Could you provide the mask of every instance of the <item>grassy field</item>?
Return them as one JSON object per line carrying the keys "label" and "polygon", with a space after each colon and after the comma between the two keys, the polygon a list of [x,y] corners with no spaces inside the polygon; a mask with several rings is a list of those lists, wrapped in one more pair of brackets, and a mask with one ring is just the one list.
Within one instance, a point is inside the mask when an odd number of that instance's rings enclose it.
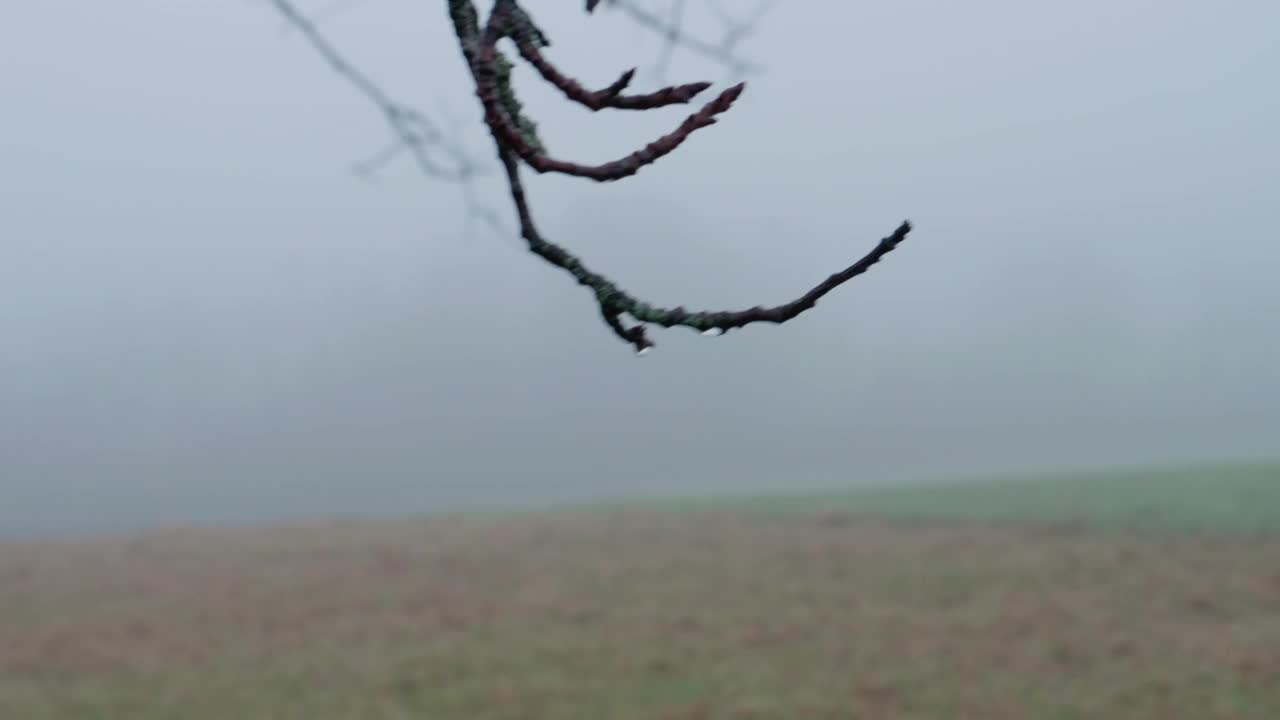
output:
{"label": "grassy field", "polygon": [[[335,523],[245,531],[174,531],[101,540],[0,544],[0,718],[19,720],[391,719],[468,720],[566,719],[927,718],[1035,719],[1102,718],[1280,718],[1280,471],[1257,467],[934,488],[911,488],[757,500],[680,511],[635,508],[371,523]],[[1127,532],[1134,522],[1161,532]]]}
{"label": "grassy field", "polygon": [[1280,532],[1280,464],[1245,465],[1155,469],[1007,478],[942,484],[910,484],[821,493],[765,496],[709,504],[756,510],[821,510],[904,520],[977,521],[1010,524],[1075,524],[1095,529],[1154,530],[1229,533]]}

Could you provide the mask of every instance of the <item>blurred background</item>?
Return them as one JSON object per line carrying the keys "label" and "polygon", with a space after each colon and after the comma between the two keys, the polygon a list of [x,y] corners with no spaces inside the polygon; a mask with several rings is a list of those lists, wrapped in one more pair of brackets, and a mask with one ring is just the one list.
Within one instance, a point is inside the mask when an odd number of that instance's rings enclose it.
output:
{"label": "blurred background", "polygon": [[[1280,292],[1273,278],[1280,256],[1280,98],[1270,88],[1280,67],[1280,5],[1262,0],[1095,3],[930,0],[779,5],[740,50],[763,66],[734,110],[668,158],[621,183],[529,176],[529,191],[543,232],[651,303],[717,309],[783,302],[859,256],[906,217],[918,228],[895,254],[797,320],[708,339],[686,331],[656,331],[656,351],[639,359],[603,327],[591,296],[508,237],[468,220],[459,186],[422,178],[404,158],[368,180],[350,169],[390,140],[384,121],[265,2],[43,0],[0,10],[0,336],[0,536],[353,514],[412,513],[616,497],[830,486],[1127,464],[1250,459],[1274,455],[1280,433]],[[441,3],[371,0],[337,7],[311,3],[332,39],[395,95],[414,101],[451,129],[490,171],[497,167]],[[586,17],[577,3],[546,3],[537,18],[555,42],[548,55],[594,87],[639,64],[638,86],[652,87],[660,39],[615,12]],[[594,114],[570,105],[522,68],[516,82],[553,155],[590,163],[619,157],[675,126],[688,110]],[[677,48],[667,81],[736,81],[722,66]],[[514,224],[497,172],[481,179],[478,198]],[[690,28],[714,20],[692,9]]]}

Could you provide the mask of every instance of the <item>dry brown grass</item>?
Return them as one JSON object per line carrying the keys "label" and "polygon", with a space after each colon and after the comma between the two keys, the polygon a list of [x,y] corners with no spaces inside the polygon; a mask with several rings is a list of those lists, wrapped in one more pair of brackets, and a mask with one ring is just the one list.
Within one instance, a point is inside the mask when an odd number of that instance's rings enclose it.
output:
{"label": "dry brown grass", "polygon": [[1280,539],[1136,535],[968,526],[904,526],[835,517],[765,517],[716,513],[602,513],[327,525],[234,532],[182,531],[91,542],[0,545],[0,719],[413,718],[476,720],[507,718],[1262,718],[1280,718]]}

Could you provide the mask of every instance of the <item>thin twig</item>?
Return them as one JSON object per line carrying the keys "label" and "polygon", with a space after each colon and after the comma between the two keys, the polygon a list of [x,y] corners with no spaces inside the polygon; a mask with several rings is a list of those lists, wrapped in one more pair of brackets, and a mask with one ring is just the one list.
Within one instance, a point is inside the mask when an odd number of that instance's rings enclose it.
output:
{"label": "thin twig", "polygon": [[[605,0],[605,6],[617,9],[625,14],[638,25],[662,37],[666,43],[676,45],[713,60],[729,68],[737,75],[747,75],[759,72],[761,67],[740,57],[729,47],[722,43],[716,43],[701,39],[685,31],[680,27],[671,25],[667,20],[639,5],[633,0]],[[599,4],[600,0],[590,4],[589,11]]]}
{"label": "thin twig", "polygon": [[[410,154],[420,172],[428,178],[461,183],[466,211],[491,226],[500,225],[493,210],[477,202],[472,186],[474,179],[484,174],[484,168],[466,153],[461,144],[447,135],[425,113],[397,100],[348,60],[320,30],[317,24],[288,0],[269,0],[285,20],[301,34],[336,73],[343,77],[380,110],[395,138],[394,144],[380,150],[353,168],[357,174],[365,176],[385,166],[405,150]],[[435,155],[436,150],[447,158],[448,164],[442,164]]]}

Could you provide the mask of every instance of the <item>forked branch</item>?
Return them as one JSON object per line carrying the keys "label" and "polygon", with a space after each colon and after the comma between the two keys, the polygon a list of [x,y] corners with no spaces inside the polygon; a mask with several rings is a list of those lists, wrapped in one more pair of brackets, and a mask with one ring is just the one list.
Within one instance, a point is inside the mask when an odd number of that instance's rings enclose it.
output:
{"label": "forked branch", "polygon": [[[571,99],[593,110],[608,108],[640,110],[687,102],[710,85],[704,82],[673,86],[645,95],[622,95],[635,73],[629,70],[603,90],[591,91],[548,61],[540,51],[549,43],[517,0],[497,0],[483,27],[472,0],[448,0],[456,36],[471,74],[500,160],[505,170],[523,238],[533,253],[572,275],[578,283],[592,289],[607,327],[642,354],[653,346],[645,326],[687,327],[713,336],[754,323],[785,323],[815,306],[822,297],[870,268],[904,241],[913,226],[905,220],[861,259],[831,275],[794,300],[771,307],[758,306],[738,311],[689,311],[682,307],[666,308],[646,303],[618,288],[610,279],[587,268],[575,254],[543,237],[536,226],[520,174],[521,161],[540,173],[557,172],[605,182],[627,177],[675,150],[697,130],[714,124],[744,90],[744,83],[730,87],[689,117],[672,132],[620,159],[592,167],[550,157],[537,136],[536,125],[526,116],[511,84],[511,64],[496,46],[501,39],[511,39],[523,57],[549,82]],[[586,9],[591,12],[600,0],[587,0]]]}
{"label": "forked branch", "polygon": [[368,175],[407,151],[422,175],[434,179],[457,183],[461,186],[468,219],[478,219],[496,230],[509,232],[498,219],[494,210],[476,199],[475,179],[489,169],[481,167],[465,150],[459,138],[453,137],[419,110],[392,98],[390,94],[339,52],[316,23],[289,0],[268,0],[285,21],[303,36],[336,73],[344,78],[379,110],[393,136],[393,142],[356,167],[358,174]]}
{"label": "forked branch", "polygon": [[[818,283],[794,300],[770,307],[756,306],[742,310],[691,311],[681,307],[659,307],[643,301],[617,287],[607,276],[589,269],[575,254],[545,238],[536,226],[519,170],[522,163],[540,173],[555,172],[606,182],[628,177],[676,150],[698,130],[713,125],[744,91],[744,83],[729,87],[684,120],[676,129],[623,158],[597,165],[585,165],[553,157],[545,150],[533,121],[527,117],[511,83],[512,64],[498,48],[499,41],[510,39],[523,59],[570,100],[594,111],[609,109],[641,111],[688,103],[711,86],[705,82],[680,84],[641,94],[625,94],[635,76],[635,69],[624,71],[614,83],[592,91],[543,56],[548,40],[517,0],[496,0],[488,19],[482,24],[473,0],[447,0],[451,22],[469,71],[510,190],[522,236],[531,252],[566,272],[592,291],[607,327],[642,354],[653,346],[646,326],[685,327],[713,336],[754,323],[785,323],[815,306],[821,298],[869,269],[905,240],[912,227],[906,220],[862,258]],[[469,188],[477,167],[421,114],[395,101],[340,55],[312,24],[287,0],[270,0],[288,21],[298,27],[327,61],[381,109],[399,142],[377,158],[380,163],[399,147],[410,150],[424,174],[447,178],[452,173]],[[702,43],[661,22],[627,0],[585,0],[588,13],[601,4],[622,9],[636,21],[664,34],[668,41],[702,52],[737,70],[746,70],[746,65],[730,53],[731,44],[751,29],[772,0],[765,0],[753,21],[732,24],[723,47]],[[454,168],[438,166],[428,147],[449,156]],[[467,194],[473,214],[482,211]],[[484,209],[485,218],[496,224],[496,219]]]}

